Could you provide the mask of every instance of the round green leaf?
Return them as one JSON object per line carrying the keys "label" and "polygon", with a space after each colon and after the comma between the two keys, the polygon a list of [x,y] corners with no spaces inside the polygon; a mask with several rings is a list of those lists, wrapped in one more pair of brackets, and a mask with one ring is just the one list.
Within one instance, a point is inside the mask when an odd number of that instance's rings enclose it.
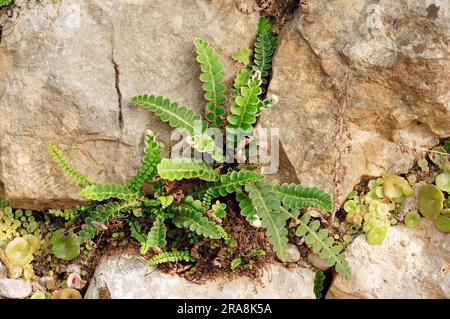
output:
{"label": "round green leaf", "polygon": [[64,228],[54,232],[49,242],[52,244],[52,251],[55,256],[60,259],[65,260],[71,260],[77,257],[80,253],[79,239],[77,235],[70,231],[66,236]]}

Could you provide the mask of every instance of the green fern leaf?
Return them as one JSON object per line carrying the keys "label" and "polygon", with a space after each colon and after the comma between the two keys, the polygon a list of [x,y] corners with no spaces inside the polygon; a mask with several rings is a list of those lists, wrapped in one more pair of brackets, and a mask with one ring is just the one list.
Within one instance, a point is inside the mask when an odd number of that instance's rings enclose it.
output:
{"label": "green fern leaf", "polygon": [[315,273],[314,282],[314,292],[317,300],[322,298],[322,296],[324,288],[324,284],[325,276],[322,271],[318,271]]}
{"label": "green fern leaf", "polygon": [[331,196],[326,193],[322,190],[318,188],[314,187],[310,188],[300,185],[296,184],[287,184],[287,183],[280,185],[276,182],[272,182],[272,188],[278,198],[282,201],[285,206],[289,208],[296,209],[310,207],[317,207],[328,211],[332,211],[332,200]]}
{"label": "green fern leaf", "polygon": [[219,181],[215,182],[206,183],[202,185],[194,192],[191,195],[201,198],[209,191],[213,199],[214,198],[227,195],[234,192],[239,189],[246,184],[253,183],[257,181],[262,181],[264,178],[264,176],[254,171],[249,171],[243,170],[241,171],[233,171],[225,175],[221,175]]}
{"label": "green fern leaf", "polygon": [[102,201],[112,198],[116,198],[121,200],[125,200],[129,201],[134,200],[143,200],[142,194],[131,190],[125,186],[116,184],[95,184],[86,187],[81,190],[80,195],[86,198],[91,200]]}
{"label": "green fern leaf", "polygon": [[227,129],[231,130],[240,128],[245,131],[251,131],[253,125],[256,121],[256,116],[258,109],[258,105],[260,102],[259,96],[262,92],[261,87],[261,74],[257,72],[251,76],[251,77],[247,84],[241,87],[238,95],[237,95],[231,108],[231,113],[228,117],[228,122]]}
{"label": "green fern leaf", "polygon": [[247,194],[242,191],[237,191],[236,194],[236,199],[239,204],[240,210],[240,214],[246,218],[246,219],[249,223],[253,223],[257,218],[256,216],[257,216],[251,200],[248,196]]}
{"label": "green fern leaf", "polygon": [[346,278],[351,278],[351,270],[342,253],[343,247],[340,245],[334,243],[334,239],[325,229],[319,230],[320,224],[319,220],[310,221],[312,217],[308,214],[304,214],[301,218],[297,219],[299,225],[296,230],[296,236],[302,237],[306,235],[305,242],[314,252],[319,254],[320,258],[328,260],[328,264],[330,267],[335,266],[336,271]]}
{"label": "green fern leaf", "polygon": [[245,66],[249,65],[251,61],[252,54],[253,54],[252,50],[244,48],[239,48],[233,52],[231,57],[237,62],[241,63]]}
{"label": "green fern leaf", "polygon": [[[191,201],[190,203],[188,198],[188,202],[184,201],[177,206],[173,207],[173,210],[175,215],[172,221],[177,227],[181,228],[185,228],[198,234],[202,236],[214,239],[218,239],[222,238],[226,233],[221,226],[204,216],[204,209],[201,205],[201,201]],[[192,205],[200,205],[196,207]]]}
{"label": "green fern leaf", "polygon": [[227,100],[223,93],[225,92],[226,88],[223,83],[224,77],[221,72],[223,70],[223,66],[220,62],[219,56],[214,49],[209,46],[208,42],[202,39],[196,39],[194,43],[195,43],[197,55],[197,61],[200,63],[202,72],[200,80],[204,83],[202,87],[205,92],[204,98],[208,101],[206,108],[206,119],[215,126],[221,126],[223,122],[222,116],[225,112],[222,106]]}
{"label": "green fern leaf", "polygon": [[269,74],[269,71],[272,66],[272,60],[277,44],[277,39],[272,33],[270,29],[270,24],[268,20],[264,17],[260,17],[256,40],[254,45],[253,66],[253,70],[258,70],[261,74],[262,83],[266,85]]}
{"label": "green fern leaf", "polygon": [[210,181],[217,181],[220,177],[219,173],[215,170],[208,164],[204,162],[193,159],[187,158],[176,158],[172,159],[162,159],[161,163],[157,167],[158,172],[161,178],[169,180],[177,180],[193,178],[199,178],[203,180]]}
{"label": "green fern leaf", "polygon": [[236,90],[236,94],[234,95],[237,95],[240,89],[245,85],[247,85],[248,82],[250,78],[251,72],[248,68],[244,68],[239,71],[234,80],[233,85],[234,90]]}
{"label": "green fern leaf", "polygon": [[262,227],[266,229],[266,233],[271,244],[278,257],[283,261],[287,258],[288,239],[288,232],[286,226],[286,222],[289,217],[281,211],[281,204],[276,195],[272,190],[272,187],[262,182],[258,182],[255,184],[246,184],[245,189],[249,194],[249,195],[257,214],[261,219]]}
{"label": "green fern leaf", "polygon": [[60,168],[65,173],[78,183],[83,186],[87,186],[92,184],[85,175],[77,171],[70,163],[65,157],[61,151],[54,145],[52,143],[48,143],[47,146],[48,152],[55,162]]}
{"label": "green fern leaf", "polygon": [[161,149],[158,143],[156,142],[152,132],[148,130],[146,136],[143,161],[143,165],[138,171],[136,175],[129,181],[127,185],[129,189],[135,191],[139,191],[146,180],[151,181],[155,177],[156,173],[156,166],[160,163],[161,159]]}
{"label": "green fern leaf", "polygon": [[149,233],[148,232],[147,242],[147,246],[151,248],[156,247],[163,248],[165,247],[167,243],[166,238],[166,227],[164,223],[164,221],[159,218],[156,218]]}
{"label": "green fern leaf", "polygon": [[185,250],[186,251],[180,251],[164,252],[156,255],[149,259],[146,263],[147,266],[154,266],[158,265],[162,263],[173,262],[179,262],[183,261],[188,262],[195,262],[195,259],[193,258],[189,255],[189,251]]}
{"label": "green fern leaf", "polygon": [[164,122],[168,122],[170,126],[180,129],[185,129],[192,135],[195,133],[196,129],[203,131],[207,126],[198,113],[192,109],[184,107],[161,96],[147,95],[137,96],[132,98],[132,102],[152,112]]}

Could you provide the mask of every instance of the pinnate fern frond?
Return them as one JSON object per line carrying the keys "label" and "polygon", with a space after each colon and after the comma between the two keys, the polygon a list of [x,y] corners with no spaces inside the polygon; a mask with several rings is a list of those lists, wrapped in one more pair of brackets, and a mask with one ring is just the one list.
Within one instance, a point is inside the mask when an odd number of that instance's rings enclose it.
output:
{"label": "pinnate fern frond", "polygon": [[234,90],[236,90],[236,95],[242,87],[247,84],[250,78],[251,72],[248,68],[244,68],[239,71],[234,80],[233,85]]}
{"label": "pinnate fern frond", "polygon": [[262,83],[266,84],[268,79],[269,71],[272,66],[272,60],[277,44],[277,39],[272,33],[270,29],[270,24],[266,18],[260,17],[256,40],[254,45],[253,66],[253,70],[258,70],[261,74]]}
{"label": "pinnate fern frond", "polygon": [[259,71],[256,71],[251,77],[247,84],[241,87],[237,95],[231,108],[231,113],[228,117],[228,129],[235,129],[239,128],[245,131],[249,131],[252,129],[252,125],[256,122],[256,116],[260,100],[258,96],[262,93],[261,87],[261,75]]}
{"label": "pinnate fern frond", "polygon": [[309,188],[298,184],[287,184],[287,183],[280,185],[274,181],[272,184],[272,188],[275,193],[285,206],[289,208],[296,209],[310,207],[315,207],[323,209],[327,211],[332,210],[332,201],[331,196],[319,188],[313,187]]}
{"label": "pinnate fern frond", "polygon": [[132,191],[127,187],[122,185],[116,184],[96,184],[85,187],[81,190],[80,195],[88,199],[92,200],[103,201],[112,198],[117,198],[117,199],[130,201],[133,200],[143,200],[143,197],[141,193]]}
{"label": "pinnate fern frond", "polygon": [[166,238],[166,227],[164,223],[164,221],[159,218],[156,218],[149,233],[148,232],[147,243],[148,247],[153,248],[151,247],[155,247],[164,248],[165,247],[167,243]]}
{"label": "pinnate fern frond", "polygon": [[209,46],[208,42],[202,39],[196,39],[194,43],[195,43],[197,55],[197,60],[200,64],[202,73],[200,79],[203,83],[202,87],[205,92],[204,98],[208,101],[206,108],[206,119],[214,125],[212,126],[220,126],[224,123],[221,117],[225,112],[222,106],[228,99],[222,94],[225,92],[226,88],[223,83],[224,77],[221,71],[223,70],[223,66],[220,61],[219,57],[215,50]]}
{"label": "pinnate fern frond", "polygon": [[183,261],[188,262],[193,262],[196,260],[189,255],[189,251],[185,250],[186,251],[180,251],[164,252],[156,255],[147,260],[146,265],[149,266],[155,266],[163,263],[172,262],[179,262]]}
{"label": "pinnate fern frond", "polygon": [[139,191],[146,180],[152,180],[156,173],[156,166],[160,163],[161,159],[161,149],[158,143],[156,142],[152,132],[148,130],[146,136],[143,161],[143,165],[138,171],[136,175],[129,181],[127,185],[129,189],[135,191]]}
{"label": "pinnate fern frond", "polygon": [[206,127],[206,123],[201,118],[200,114],[192,109],[184,107],[161,96],[147,95],[137,96],[132,98],[132,102],[152,112],[164,122],[168,122],[170,126],[180,129],[186,129],[193,136],[197,124],[200,130],[202,130]]}
{"label": "pinnate fern frond", "polygon": [[316,220],[311,221],[311,216],[307,213],[297,220],[299,224],[296,230],[296,236],[305,236],[305,242],[314,252],[319,254],[320,258],[328,260],[328,264],[330,267],[335,266],[336,271],[346,278],[351,277],[351,271],[350,267],[346,261],[344,255],[342,254],[343,248],[341,245],[334,243],[334,239],[326,229],[319,230],[320,222]]}
{"label": "pinnate fern frond", "polygon": [[199,178],[206,181],[217,181],[220,177],[219,173],[215,170],[208,164],[204,162],[198,160],[187,158],[176,158],[172,159],[163,159],[157,167],[158,172],[161,178],[169,180],[177,180],[193,178]]}
{"label": "pinnate fern frond", "polygon": [[219,181],[206,183],[200,186],[192,195],[201,198],[208,192],[211,194],[212,198],[215,198],[221,196],[226,196],[226,195],[234,192],[243,186],[247,184],[252,183],[263,180],[264,176],[258,173],[253,171],[242,170],[240,171],[233,171],[225,175],[221,175]]}
{"label": "pinnate fern frond", "polygon": [[287,257],[288,239],[288,232],[286,227],[286,223],[289,217],[281,211],[281,204],[275,193],[272,191],[272,187],[262,182],[258,182],[255,184],[249,184],[245,186],[245,189],[248,193],[257,214],[261,220],[262,227],[266,229],[266,233],[274,251],[283,262]]}
{"label": "pinnate fern frond", "polygon": [[51,143],[47,143],[47,148],[50,155],[58,166],[59,166],[61,170],[69,176],[75,181],[79,184],[83,186],[87,186],[92,184],[85,175],[77,171],[73,165],[66,159],[64,155],[56,146]]}
{"label": "pinnate fern frond", "polygon": [[252,223],[257,219],[255,209],[254,209],[252,201],[247,194],[242,191],[238,191],[237,193],[236,191],[236,199],[239,204],[240,210],[240,214],[245,217],[248,222]]}

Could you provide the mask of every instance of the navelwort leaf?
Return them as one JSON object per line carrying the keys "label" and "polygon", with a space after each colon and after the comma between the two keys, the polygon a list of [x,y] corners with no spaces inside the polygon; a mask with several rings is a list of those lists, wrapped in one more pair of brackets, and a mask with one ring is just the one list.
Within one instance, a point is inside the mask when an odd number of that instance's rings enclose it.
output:
{"label": "navelwort leaf", "polygon": [[92,184],[85,175],[77,171],[70,162],[66,159],[64,155],[56,146],[51,143],[47,143],[47,148],[49,153],[55,162],[60,168],[60,169],[78,183],[83,186],[87,186]]}
{"label": "navelwort leaf", "polygon": [[297,219],[299,225],[296,230],[296,236],[302,237],[306,235],[305,239],[305,243],[312,249],[314,253],[318,253],[321,259],[327,259],[329,267],[335,266],[336,271],[346,278],[351,278],[351,271],[350,267],[346,261],[344,255],[342,254],[343,248],[341,245],[334,243],[334,239],[326,229],[319,230],[320,225],[320,221],[316,220],[311,221],[311,216],[307,213]]}
{"label": "navelwort leaf", "polygon": [[206,181],[217,181],[220,177],[219,173],[215,170],[208,164],[204,162],[198,160],[187,158],[174,158],[172,159],[162,159],[161,163],[157,167],[159,175],[164,179],[171,180],[180,180],[184,178],[188,179],[191,178],[199,178]]}
{"label": "navelwort leaf", "polygon": [[223,83],[224,77],[221,72],[223,70],[223,66],[220,62],[219,56],[214,49],[209,46],[208,42],[202,39],[196,39],[194,43],[196,47],[197,56],[197,60],[200,64],[202,73],[199,79],[204,83],[202,87],[205,92],[204,96],[208,103],[206,107],[206,119],[214,125],[212,126],[220,126],[224,123],[221,117],[225,112],[222,106],[228,99],[222,94],[225,92],[226,88]]}
{"label": "navelwort leaf", "polygon": [[293,209],[311,207],[317,207],[328,211],[332,210],[332,201],[331,196],[322,190],[318,188],[314,187],[310,188],[300,185],[296,184],[287,184],[287,183],[280,185],[275,180],[272,184],[272,189],[276,194],[278,199],[280,199],[285,206]]}
{"label": "navelwort leaf", "polygon": [[247,191],[258,216],[261,219],[262,227],[266,229],[266,233],[271,244],[279,259],[283,261],[287,258],[288,238],[288,232],[286,227],[286,223],[289,217],[281,211],[281,205],[275,194],[272,190],[272,187],[262,182],[258,182],[255,184],[249,184],[245,186],[245,190]]}

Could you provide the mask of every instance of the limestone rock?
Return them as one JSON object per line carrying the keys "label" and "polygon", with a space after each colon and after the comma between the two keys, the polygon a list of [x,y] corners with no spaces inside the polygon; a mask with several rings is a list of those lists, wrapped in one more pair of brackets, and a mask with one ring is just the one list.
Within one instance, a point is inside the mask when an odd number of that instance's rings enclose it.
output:
{"label": "limestone rock", "polygon": [[28,297],[32,293],[32,288],[30,283],[23,280],[17,279],[0,278],[0,297],[15,299]]}
{"label": "limestone rock", "polygon": [[448,1],[432,0],[408,0],[390,1],[344,0],[340,1],[309,1],[310,15],[314,17],[314,23],[306,22],[301,12],[285,27],[280,37],[280,43],[274,59],[273,76],[268,93],[277,95],[280,99],[279,103],[263,113],[260,123],[262,127],[280,128],[280,138],[283,147],[280,154],[281,170],[274,178],[289,182],[299,181],[308,186],[321,186],[334,196],[336,209],[363,176],[377,176],[384,171],[399,173],[411,167],[415,158],[412,149],[428,148],[437,144],[440,137],[450,136],[450,78],[449,74],[450,64],[450,9]]}
{"label": "limestone rock", "polygon": [[293,263],[295,263],[299,261],[301,257],[300,253],[296,245],[292,244],[288,244],[287,255],[287,257],[286,262]]}
{"label": "limestone rock", "polygon": [[390,228],[386,238],[381,245],[368,245],[364,235],[357,237],[353,243],[347,247],[345,254],[346,258],[352,269],[354,279],[349,281],[337,276],[327,294],[327,298],[442,298],[446,299],[450,298],[450,236],[437,230],[431,221],[423,219],[418,229],[410,229],[403,225]]}
{"label": "limestone rock", "polygon": [[314,298],[313,287],[313,278],[314,274],[311,270],[299,267],[290,269],[285,268],[279,264],[272,264],[265,270],[262,279],[262,284],[247,277],[241,277],[231,281],[218,278],[203,284],[196,284],[176,275],[165,274],[148,267],[135,255],[126,253],[107,256],[103,256],[98,266],[85,296],[88,299],[98,298],[103,294],[102,289],[107,288],[112,299],[134,298],[132,299],[178,298],[182,299],[215,298],[266,298],[270,299],[281,298]]}
{"label": "limestone rock", "polygon": [[239,12],[232,1],[125,0],[121,1],[92,0],[88,1],[65,0],[55,3],[47,0],[45,5],[37,4],[29,10],[23,10],[8,33],[3,35],[0,50],[0,119],[0,186],[13,207],[38,209],[48,207],[69,206],[82,199],[79,195],[80,188],[58,170],[46,153],[46,143],[51,140],[62,149],[77,168],[97,182],[124,182],[133,175],[141,163],[144,136],[147,128],[151,128],[163,144],[169,145],[170,128],[147,111],[130,105],[129,100],[133,95],[148,94],[163,95],[186,106],[201,110],[206,105],[202,95],[201,83],[198,79],[200,69],[195,60],[194,39],[201,36],[215,47],[223,62],[226,81],[230,82],[240,67],[230,56],[238,48],[251,46],[257,25],[258,14],[246,15]]}

